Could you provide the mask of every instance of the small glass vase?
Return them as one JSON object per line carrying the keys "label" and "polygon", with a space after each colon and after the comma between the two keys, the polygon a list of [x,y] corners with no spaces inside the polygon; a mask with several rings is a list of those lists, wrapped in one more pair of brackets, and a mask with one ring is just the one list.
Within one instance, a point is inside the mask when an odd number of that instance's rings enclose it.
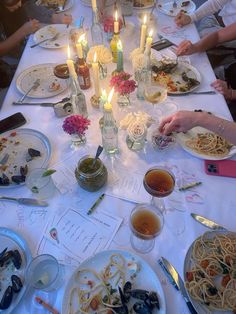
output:
{"label": "small glass vase", "polygon": [[125,95],[119,94],[118,93],[117,101],[118,105],[123,108],[124,107],[130,106],[131,102],[130,104],[130,95],[128,94],[123,94]]}
{"label": "small glass vase", "polygon": [[76,150],[77,149],[82,145],[86,143],[86,139],[85,135],[81,135],[76,133],[75,134],[71,134],[71,148]]}

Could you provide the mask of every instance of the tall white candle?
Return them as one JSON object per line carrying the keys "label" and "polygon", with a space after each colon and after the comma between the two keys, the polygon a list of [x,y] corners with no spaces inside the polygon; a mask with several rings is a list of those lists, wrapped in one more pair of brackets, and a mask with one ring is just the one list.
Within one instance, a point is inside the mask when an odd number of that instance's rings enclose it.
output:
{"label": "tall white candle", "polygon": [[85,34],[83,34],[79,37],[78,42],[76,45],[77,55],[81,60],[83,57],[83,52],[82,43],[83,35]]}
{"label": "tall white candle", "polygon": [[93,62],[92,62],[93,78],[94,83],[95,95],[98,97],[100,97],[100,90],[99,73],[99,66],[97,60],[97,54],[95,51]]}
{"label": "tall white candle", "polygon": [[114,33],[119,33],[119,26],[118,17],[118,13],[116,9],[115,14],[114,29]]}
{"label": "tall white candle", "polygon": [[153,40],[152,36],[153,34],[153,30],[151,30],[148,35],[147,39],[146,40],[146,49],[147,53],[150,53],[151,49],[152,42]]}
{"label": "tall white candle", "polygon": [[145,41],[146,39],[147,27],[146,22],[147,24],[147,16],[146,13],[143,20],[143,24],[141,26],[141,31],[140,44],[140,48],[143,52],[144,50]]}
{"label": "tall white candle", "polygon": [[71,76],[76,79],[77,79],[77,75],[74,67],[74,63],[73,60],[69,59],[71,58],[70,53],[70,48],[68,44],[67,55],[68,53],[68,58],[66,62],[68,67],[70,76]]}
{"label": "tall white candle", "polygon": [[97,4],[96,0],[92,0],[92,8],[94,12],[97,10]]}

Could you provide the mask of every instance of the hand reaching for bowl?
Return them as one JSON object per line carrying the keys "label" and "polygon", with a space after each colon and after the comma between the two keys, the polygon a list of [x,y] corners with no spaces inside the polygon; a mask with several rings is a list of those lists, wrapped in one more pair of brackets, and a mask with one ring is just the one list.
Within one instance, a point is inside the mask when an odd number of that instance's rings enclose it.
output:
{"label": "hand reaching for bowl", "polygon": [[188,40],[183,40],[185,41],[182,41],[176,49],[176,53],[178,56],[183,55],[190,55],[196,52],[196,50],[195,46],[192,42]]}

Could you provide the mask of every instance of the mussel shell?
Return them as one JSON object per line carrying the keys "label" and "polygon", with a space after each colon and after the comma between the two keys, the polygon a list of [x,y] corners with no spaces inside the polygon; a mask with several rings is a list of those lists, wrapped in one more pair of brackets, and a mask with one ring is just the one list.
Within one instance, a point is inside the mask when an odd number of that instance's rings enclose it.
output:
{"label": "mussel shell", "polygon": [[134,309],[135,313],[142,314],[151,314],[152,312],[151,308],[147,305],[144,303],[140,302],[136,302],[133,306],[133,311]]}
{"label": "mussel shell", "polygon": [[119,307],[117,307],[111,308],[118,314],[129,314],[129,311],[127,305],[123,305]]}
{"label": "mussel shell", "polygon": [[134,298],[139,299],[144,301],[144,300],[148,298],[149,294],[149,291],[140,289],[135,289],[131,291],[131,296]]}
{"label": "mussel shell", "polygon": [[12,261],[14,265],[16,268],[17,269],[19,269],[21,266],[22,262],[22,258],[18,250],[14,250],[13,252]]}
{"label": "mussel shell", "polygon": [[11,179],[14,183],[19,184],[25,182],[26,177],[23,175],[19,175],[15,176],[12,176]]}
{"label": "mussel shell", "polygon": [[130,299],[131,295],[131,292],[132,286],[131,282],[127,281],[124,286],[123,291],[124,299],[125,297],[125,302],[128,303]]}
{"label": "mussel shell", "polygon": [[8,248],[6,247],[0,254],[0,261],[1,259],[5,254],[6,253]]}
{"label": "mussel shell", "polygon": [[12,275],[11,278],[12,284],[12,288],[15,293],[18,293],[21,289],[23,286],[21,279],[17,276],[16,275]]}
{"label": "mussel shell", "polygon": [[20,173],[22,176],[26,176],[28,172],[28,165],[23,166],[25,167],[21,166],[20,169]]}
{"label": "mussel shell", "polygon": [[6,186],[10,184],[10,181],[8,177],[7,177],[3,172],[2,177],[0,177],[0,185],[2,186]]}
{"label": "mussel shell", "polygon": [[39,152],[38,150],[31,148],[28,149],[28,155],[29,153],[30,157],[36,157],[41,156],[40,150]]}
{"label": "mussel shell", "polygon": [[5,251],[5,252],[0,259],[0,267],[3,267],[6,263],[11,261],[14,254],[12,250],[8,250],[10,251]]}
{"label": "mussel shell", "polygon": [[8,287],[5,292],[0,303],[0,309],[5,310],[3,309],[7,309],[10,305],[12,301],[13,295],[13,290],[11,286],[8,286]]}

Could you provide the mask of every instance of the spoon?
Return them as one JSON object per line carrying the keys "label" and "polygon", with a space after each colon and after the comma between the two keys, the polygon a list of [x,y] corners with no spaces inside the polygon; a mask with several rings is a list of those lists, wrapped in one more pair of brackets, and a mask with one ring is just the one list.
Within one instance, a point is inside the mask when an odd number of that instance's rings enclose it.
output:
{"label": "spoon", "polygon": [[103,150],[103,147],[99,145],[97,149],[97,151],[94,159],[92,165],[92,167],[93,169],[96,163],[97,158],[98,159]]}

